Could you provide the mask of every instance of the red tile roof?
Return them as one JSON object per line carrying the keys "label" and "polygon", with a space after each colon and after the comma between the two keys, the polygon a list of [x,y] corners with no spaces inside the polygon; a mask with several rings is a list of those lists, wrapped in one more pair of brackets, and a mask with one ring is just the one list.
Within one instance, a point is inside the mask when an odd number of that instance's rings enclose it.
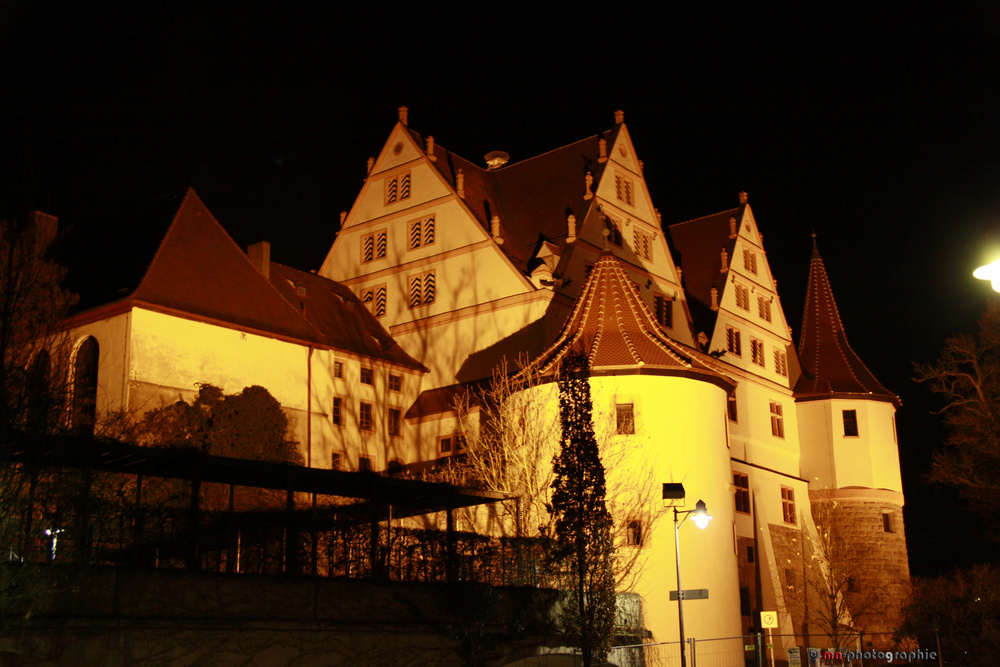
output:
{"label": "red tile roof", "polygon": [[710,357],[673,341],[661,330],[627,274],[621,262],[610,251],[604,251],[594,266],[581,294],[558,339],[536,362],[538,371],[544,374],[553,372],[569,350],[582,350],[588,357],[592,372],[598,374],[621,374],[636,373],[693,375],[732,390],[735,384],[713,369]]}
{"label": "red tile roof", "polygon": [[848,343],[824,265],[814,240],[806,302],[798,350],[803,373],[793,389],[797,400],[814,400],[838,397],[856,397],[860,394],[868,398],[892,402],[898,407],[900,403],[898,397],[882,386],[851,348]]}
{"label": "red tile roof", "polygon": [[[187,190],[160,245],[139,285],[127,300],[133,305],[158,307],[184,314],[318,346],[343,350],[420,370],[427,369],[405,353],[348,288],[327,279],[271,262],[270,281],[259,271],[222,227],[192,190]],[[305,296],[297,294],[296,286],[304,288]]]}

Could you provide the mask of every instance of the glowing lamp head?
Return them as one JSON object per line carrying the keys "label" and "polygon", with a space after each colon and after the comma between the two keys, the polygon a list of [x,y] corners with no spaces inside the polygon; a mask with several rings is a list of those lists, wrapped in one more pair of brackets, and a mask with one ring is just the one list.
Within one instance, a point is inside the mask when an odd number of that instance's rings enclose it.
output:
{"label": "glowing lamp head", "polygon": [[700,500],[696,503],[695,509],[692,513],[691,517],[699,529],[705,529],[713,518],[713,517],[708,514],[704,501]]}
{"label": "glowing lamp head", "polygon": [[973,272],[974,278],[991,281],[992,286],[995,291],[1000,292],[1000,259],[990,264],[978,268]]}

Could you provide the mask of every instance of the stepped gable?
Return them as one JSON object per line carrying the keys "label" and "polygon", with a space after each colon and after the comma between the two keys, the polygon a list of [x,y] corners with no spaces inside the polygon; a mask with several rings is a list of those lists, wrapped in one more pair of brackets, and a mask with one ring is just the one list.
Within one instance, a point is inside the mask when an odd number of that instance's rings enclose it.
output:
{"label": "stepped gable", "polygon": [[848,343],[824,265],[814,238],[803,324],[800,336],[798,352],[803,373],[794,389],[796,400],[817,400],[840,397],[857,398],[859,394],[872,399],[893,402],[898,408],[901,404],[899,398],[882,385],[854,352]]}
{"label": "stepped gable", "polygon": [[735,217],[738,225],[742,220],[746,204],[737,208],[689,221],[670,225],[668,229],[673,247],[679,256],[677,263],[682,270],[682,279],[696,331],[702,331],[711,336],[715,326],[716,312],[711,309],[711,288],[716,287],[720,303],[728,274],[721,272],[721,251],[725,249],[731,262],[736,239],[730,237],[730,219]]}
{"label": "stepped gable", "polygon": [[456,187],[456,175],[460,168],[464,177],[464,202],[489,234],[493,215],[500,217],[500,237],[505,241],[500,247],[518,268],[526,272],[537,248],[540,235],[562,248],[567,234],[567,215],[573,213],[580,229],[595,200],[585,200],[585,175],[589,171],[594,179],[593,192],[596,188],[607,162],[599,163],[599,141],[602,137],[612,147],[621,125],[612,129],[540,155],[520,161],[513,155],[510,164],[495,170],[489,170],[448,151],[438,144],[434,144],[435,166],[452,187]]}
{"label": "stepped gable", "polygon": [[314,274],[271,262],[270,267],[271,282],[285,300],[292,304],[314,327],[321,331],[329,345],[337,349],[426,372],[426,368],[405,352],[351,290],[341,284]]}
{"label": "stepped gable", "polygon": [[620,260],[607,250],[601,254],[557,340],[534,364],[541,374],[553,373],[567,353],[572,350],[583,351],[588,357],[592,374],[628,374],[633,373],[694,376],[721,386],[731,393],[736,385],[712,368],[712,358],[683,346],[662,332],[628,276]]}
{"label": "stepped gable", "polygon": [[150,306],[230,324],[260,332],[328,346],[327,338],[287,302],[254,266],[208,210],[192,189],[188,189],[155,255],[139,285],[129,299],[134,306]]}

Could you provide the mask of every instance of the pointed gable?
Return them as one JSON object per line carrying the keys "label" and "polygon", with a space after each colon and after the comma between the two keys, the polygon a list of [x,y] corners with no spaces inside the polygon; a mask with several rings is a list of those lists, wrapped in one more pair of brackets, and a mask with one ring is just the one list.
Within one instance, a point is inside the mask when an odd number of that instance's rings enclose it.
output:
{"label": "pointed gable", "polygon": [[797,400],[816,400],[844,395],[864,395],[869,398],[891,402],[899,406],[899,398],[882,386],[851,348],[848,343],[824,265],[815,242],[815,236],[803,322],[799,344],[799,356],[803,373],[796,385],[794,392]]}
{"label": "pointed gable", "polygon": [[696,376],[731,391],[735,385],[710,367],[701,353],[684,348],[662,332],[629,278],[620,260],[606,250],[597,261],[558,339],[535,363],[542,374],[553,372],[569,350],[580,350],[587,354],[593,372],[609,374],[643,372],[663,374]]}
{"label": "pointed gable", "polygon": [[256,268],[216,220],[195,193],[189,189],[185,195],[162,242],[139,285],[130,299],[137,305],[150,305],[282,336],[326,345],[324,336],[297,312],[272,286]]}

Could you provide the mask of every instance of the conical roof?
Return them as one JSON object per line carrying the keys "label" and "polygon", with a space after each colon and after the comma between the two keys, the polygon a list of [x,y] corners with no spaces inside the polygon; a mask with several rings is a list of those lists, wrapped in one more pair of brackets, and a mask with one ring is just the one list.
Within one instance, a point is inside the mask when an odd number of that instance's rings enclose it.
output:
{"label": "conical roof", "polygon": [[879,382],[851,348],[848,342],[823,262],[816,245],[814,236],[813,249],[805,309],[798,351],[803,373],[796,385],[794,392],[797,400],[816,400],[825,398],[844,397],[857,398],[859,394],[865,397],[900,404],[898,397],[887,389]]}
{"label": "conical roof", "polygon": [[571,351],[583,351],[588,358],[592,374],[650,374],[695,376],[733,391],[734,383],[712,368],[714,360],[700,352],[686,347],[671,339],[661,330],[627,274],[620,260],[609,251],[604,251],[595,264],[572,311],[555,343],[537,359],[535,368],[542,374],[554,372],[564,357]]}

